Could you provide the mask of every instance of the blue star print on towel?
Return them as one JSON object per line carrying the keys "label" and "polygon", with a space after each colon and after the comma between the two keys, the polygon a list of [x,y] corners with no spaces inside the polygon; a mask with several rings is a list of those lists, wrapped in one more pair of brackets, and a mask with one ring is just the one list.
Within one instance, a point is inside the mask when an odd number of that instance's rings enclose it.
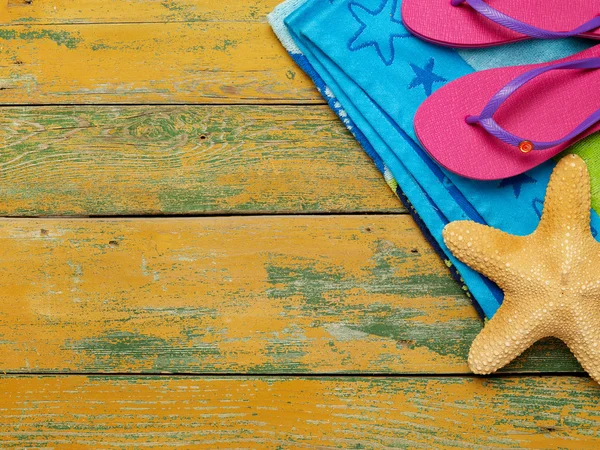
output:
{"label": "blue star print on towel", "polygon": [[434,73],[433,70],[435,63],[434,59],[430,58],[423,68],[422,68],[410,62],[410,66],[415,74],[416,75],[407,88],[412,89],[422,85],[428,98],[432,94],[433,83],[439,83],[446,82],[446,79]]}
{"label": "blue star print on towel", "polygon": [[519,198],[523,184],[532,184],[537,183],[537,180],[531,177],[526,174],[522,174],[501,181],[498,186],[499,188],[503,188],[508,186],[512,186],[515,198]]}
{"label": "blue star print on towel", "polygon": [[411,34],[407,32],[400,19],[395,18],[395,15],[399,13],[398,0],[383,0],[380,6],[377,10],[373,11],[358,3],[352,2],[348,5],[352,14],[356,20],[361,25],[359,29],[348,43],[348,50],[355,51],[371,46],[375,47],[377,53],[386,66],[392,65],[395,56],[394,43],[394,39],[399,38],[409,38]]}

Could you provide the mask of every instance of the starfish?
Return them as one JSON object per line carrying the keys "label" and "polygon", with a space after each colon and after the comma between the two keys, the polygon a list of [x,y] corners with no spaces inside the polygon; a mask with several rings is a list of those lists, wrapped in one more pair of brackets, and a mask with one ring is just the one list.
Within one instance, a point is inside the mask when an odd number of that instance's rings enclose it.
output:
{"label": "starfish", "polygon": [[444,240],[456,257],[498,284],[505,294],[504,302],[473,343],[468,360],[471,370],[479,375],[492,373],[510,362],[536,341],[545,337],[557,337],[566,343],[580,363],[593,379],[600,383],[600,245],[590,233],[590,180],[584,160],[575,155],[567,155],[556,165],[548,185],[544,209],[538,228],[528,236],[511,235],[489,227],[471,222],[452,222],[444,230]]}
{"label": "starfish", "polygon": [[353,2],[349,4],[349,8],[356,21],[361,24],[359,29],[348,43],[349,50],[356,51],[369,46],[374,46],[381,60],[388,66],[392,64],[395,58],[394,39],[399,38],[407,38],[411,36],[409,32],[405,29],[400,19],[394,17],[400,10],[397,6],[397,0],[383,0],[380,6],[377,10],[373,11],[360,4]]}
{"label": "starfish", "polygon": [[411,82],[408,87],[408,89],[412,89],[421,85],[422,85],[424,89],[427,96],[430,96],[432,92],[433,84],[447,81],[446,79],[434,73],[433,74],[433,70],[435,62],[433,58],[430,58],[424,67],[422,68],[410,62],[410,67],[411,67],[416,76]]}
{"label": "starfish", "polygon": [[537,183],[537,180],[525,174],[521,174],[501,181],[498,186],[499,188],[503,188],[508,186],[512,186],[515,198],[519,198],[523,184],[533,184]]}

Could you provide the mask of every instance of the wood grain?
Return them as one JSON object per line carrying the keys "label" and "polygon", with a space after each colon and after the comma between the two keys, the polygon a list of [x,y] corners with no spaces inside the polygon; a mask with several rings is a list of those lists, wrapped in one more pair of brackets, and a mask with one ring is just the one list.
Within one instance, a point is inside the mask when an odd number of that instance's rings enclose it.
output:
{"label": "wood grain", "polygon": [[0,142],[4,143],[0,157],[0,215],[11,216],[229,214],[308,212],[400,212],[404,210],[364,151],[326,107],[173,106],[147,107],[0,107]]}
{"label": "wood grain", "polygon": [[266,23],[233,22],[200,22],[149,24],[97,24],[0,27],[0,102],[4,104],[87,104],[152,103],[250,103],[297,102],[324,103],[306,75],[295,66]]}
{"label": "wood grain", "polygon": [[109,23],[160,22],[228,21],[265,22],[267,15],[282,1],[278,0],[229,0],[225,1],[213,0],[146,0],[142,1],[120,0],[79,0],[75,3],[71,0],[3,0],[0,9],[0,18],[3,25],[33,24]]}
{"label": "wood grain", "polygon": [[[471,378],[465,363],[469,345],[482,326],[471,305],[407,215],[330,216],[198,218],[194,219],[0,220],[0,371],[14,375],[0,375],[0,447],[8,449],[225,448],[279,449],[312,448],[598,448],[598,386],[584,376]],[[0,107],[0,215],[11,216],[393,212],[403,211],[367,157],[331,114],[307,77],[293,64],[265,22],[265,15],[281,0],[79,0],[4,0],[0,6],[0,105],[68,105],[72,106]],[[581,368],[563,345],[553,340],[540,343],[507,368],[506,372],[580,372]],[[340,374],[336,376],[301,378],[292,374]],[[139,375],[178,372],[186,377]],[[318,105],[258,107],[274,103]],[[162,106],[103,106],[99,105],[154,104]]]}
{"label": "wood grain", "polygon": [[600,390],[594,382],[580,377],[524,377],[519,379],[427,378],[340,379],[324,378],[240,378],[38,377],[3,377],[0,382],[0,440],[3,448],[98,449],[134,448],[155,449],[215,449],[228,448],[261,449],[392,449],[434,448],[439,449],[567,449],[596,449],[600,443],[598,435]]}
{"label": "wood grain", "polygon": [[[466,358],[471,342],[482,326],[473,307],[407,215],[389,216],[323,216],[132,220],[0,220],[0,342],[0,372],[282,373],[468,373]],[[512,371],[581,371],[579,366],[565,347],[552,341],[536,347],[507,370]]]}

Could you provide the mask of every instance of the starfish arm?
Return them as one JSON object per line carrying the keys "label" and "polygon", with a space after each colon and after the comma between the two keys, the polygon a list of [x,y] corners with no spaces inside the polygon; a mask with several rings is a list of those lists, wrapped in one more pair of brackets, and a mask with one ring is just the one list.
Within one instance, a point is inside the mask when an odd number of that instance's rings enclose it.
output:
{"label": "starfish arm", "polygon": [[457,258],[474,269],[496,282],[502,288],[509,287],[514,279],[513,266],[519,260],[520,252],[526,238],[508,234],[496,229],[470,221],[457,221],[449,224],[443,230],[444,241],[448,247]]}
{"label": "starfish arm", "polygon": [[505,366],[512,361],[535,342],[544,337],[539,330],[539,324],[536,320],[524,318],[513,305],[511,298],[507,297],[495,316],[489,321],[474,341],[469,352],[468,362],[471,370],[477,374],[490,374]]}
{"label": "starfish arm", "polygon": [[[584,369],[596,382],[600,383],[600,312],[595,308],[585,308],[587,309],[576,312],[574,324],[558,331],[557,336],[564,341],[573,353]],[[563,322],[557,326],[561,327],[566,322]]]}
{"label": "starfish arm", "polygon": [[579,157],[575,155],[568,155],[558,163],[551,176],[546,195],[542,218],[538,230],[542,231],[557,230],[559,226],[571,225],[574,231],[577,230],[585,234],[589,234],[591,197],[589,176],[585,162]]}

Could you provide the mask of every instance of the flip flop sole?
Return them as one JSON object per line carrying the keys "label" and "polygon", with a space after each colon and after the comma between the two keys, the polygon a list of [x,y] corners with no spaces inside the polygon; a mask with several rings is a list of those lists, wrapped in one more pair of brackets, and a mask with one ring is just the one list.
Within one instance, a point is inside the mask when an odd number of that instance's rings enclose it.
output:
{"label": "flip flop sole", "polygon": [[[486,18],[467,5],[452,6],[449,0],[402,0],[402,19],[406,28],[419,37],[437,44],[455,47],[483,47],[504,44],[529,39],[529,37],[503,27]],[[600,14],[600,0],[577,0],[575,7],[573,2],[561,0],[485,0],[489,5],[509,16],[539,28],[552,31],[564,31],[571,30]],[[600,29],[581,35],[592,39],[600,39]]]}
{"label": "flip flop sole", "polygon": [[[465,117],[469,115],[478,115],[493,96],[516,77],[534,68],[555,63],[502,68],[473,73],[443,86],[425,101],[418,110],[415,117],[415,130],[418,138],[425,149],[439,164],[451,171],[465,177],[482,180],[494,180],[518,175],[544,162],[585,137],[600,130],[600,124],[595,125],[569,142],[544,150],[535,150],[529,153],[523,153],[517,148],[501,141],[487,132],[481,126],[466,124]],[[557,70],[548,72],[530,81],[509,97],[495,114],[494,118],[503,128],[516,135],[532,141],[554,141],[566,135],[600,107],[600,69],[594,70]],[[600,57],[600,44],[589,49],[560,61],[574,61],[586,58]]]}

